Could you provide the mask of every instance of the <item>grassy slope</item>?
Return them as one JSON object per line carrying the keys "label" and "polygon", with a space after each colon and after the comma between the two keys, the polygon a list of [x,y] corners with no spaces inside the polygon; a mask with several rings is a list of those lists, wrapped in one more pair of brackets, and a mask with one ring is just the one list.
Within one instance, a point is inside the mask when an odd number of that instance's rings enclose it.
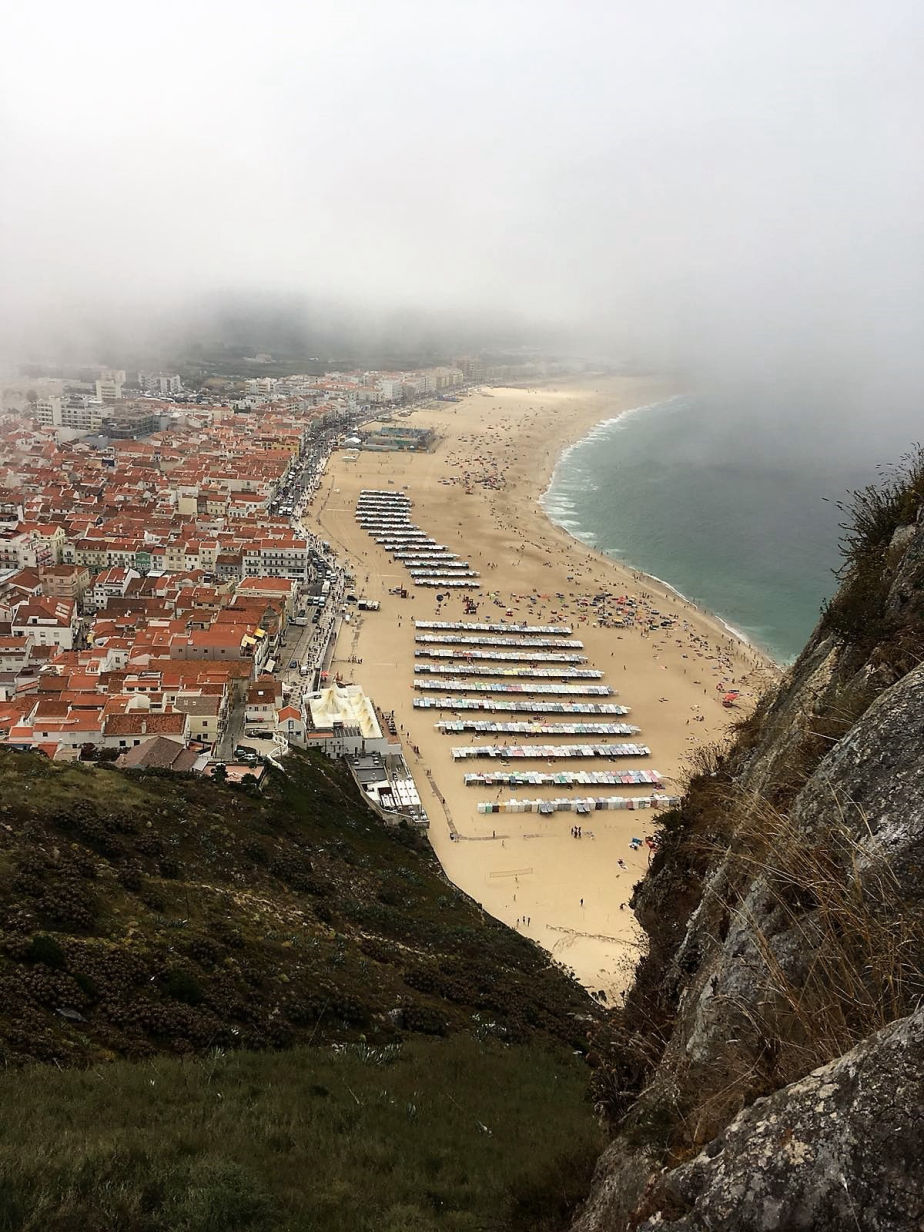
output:
{"label": "grassy slope", "polygon": [[52,765],[38,756],[0,755],[0,1062],[53,1061],[59,1065],[239,1046],[254,1048],[365,1039],[386,1042],[410,1033],[445,1034],[488,1022],[502,1040],[550,1039],[582,1047],[594,1004],[535,945],[493,920],[446,882],[426,844],[408,833],[388,832],[360,801],[349,779],[329,762],[293,756],[290,776],[275,775],[262,797],[170,776],[127,776],[110,770]]}
{"label": "grassy slope", "polygon": [[301,1232],[405,1232],[560,1228],[562,1214],[585,1191],[600,1139],[586,1099],[585,1073],[579,1060],[535,1045],[505,1045],[459,1036],[444,1040],[419,1040],[384,1052],[357,1046],[256,1054],[239,1052],[183,1061],[163,1058],[62,1074],[49,1067],[0,1077],[0,1229],[49,1232],[214,1232],[294,1230]]}
{"label": "grassy slope", "polygon": [[445,881],[426,843],[408,833],[385,831],[337,766],[305,756],[291,759],[289,776],[274,775],[262,797],[187,779],[51,764],[39,757],[0,754],[0,1069],[0,1232],[183,1232],[474,1229],[539,1232],[564,1226],[565,1212],[585,1191],[600,1140],[586,1092],[586,1071],[577,1056],[597,1008],[537,947],[489,917]]}

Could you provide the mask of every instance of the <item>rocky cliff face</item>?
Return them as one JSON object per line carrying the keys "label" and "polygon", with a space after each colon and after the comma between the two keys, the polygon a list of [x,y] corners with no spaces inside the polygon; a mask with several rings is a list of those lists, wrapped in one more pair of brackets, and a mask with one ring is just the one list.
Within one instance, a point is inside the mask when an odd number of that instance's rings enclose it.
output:
{"label": "rocky cliff face", "polygon": [[678,811],[666,818],[663,847],[634,904],[651,942],[627,1001],[597,1043],[598,1092],[615,1132],[574,1232],[664,1228],[700,1232],[722,1229],[919,1229],[924,1211],[924,1189],[914,1163],[924,1158],[922,1069],[924,934],[921,905],[924,864],[924,665],[924,526],[913,522],[863,542],[842,589],[791,672],[740,731],[732,751],[704,762]]}
{"label": "rocky cliff face", "polygon": [[647,1232],[699,1232],[700,1228],[726,1232],[766,1229],[886,1229],[919,1227],[924,1200],[920,1111],[924,1090],[924,1010],[919,1010],[860,1043],[838,1060],[746,1108],[698,1157],[657,1177],[641,1207],[653,1213],[639,1225]]}

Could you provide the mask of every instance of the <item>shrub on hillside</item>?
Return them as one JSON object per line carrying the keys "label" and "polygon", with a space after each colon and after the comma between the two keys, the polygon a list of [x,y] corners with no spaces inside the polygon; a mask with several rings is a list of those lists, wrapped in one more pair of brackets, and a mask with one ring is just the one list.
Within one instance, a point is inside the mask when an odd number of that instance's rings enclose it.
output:
{"label": "shrub on hillside", "polygon": [[59,943],[52,937],[46,934],[35,934],[24,953],[25,962],[34,963],[40,963],[54,969],[63,969],[66,964],[65,954]]}
{"label": "shrub on hillside", "polygon": [[164,989],[168,996],[187,1005],[197,1005],[203,1000],[204,994],[202,986],[194,974],[182,968],[171,968],[165,974],[163,984]]}

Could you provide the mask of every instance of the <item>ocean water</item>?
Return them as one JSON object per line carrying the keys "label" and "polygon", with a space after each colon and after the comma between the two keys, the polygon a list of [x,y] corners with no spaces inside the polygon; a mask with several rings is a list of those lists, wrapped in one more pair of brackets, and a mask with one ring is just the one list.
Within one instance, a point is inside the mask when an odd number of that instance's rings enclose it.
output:
{"label": "ocean water", "polygon": [[789,429],[784,450],[770,418],[762,411],[759,427],[753,418],[718,400],[681,397],[630,412],[602,424],[562,455],[542,503],[551,519],[579,539],[666,582],[699,605],[710,610],[781,663],[790,662],[802,648],[819,615],[822,602],[836,588],[840,513],[836,501],[872,478],[871,467],[845,461],[819,459],[817,447],[801,449]]}

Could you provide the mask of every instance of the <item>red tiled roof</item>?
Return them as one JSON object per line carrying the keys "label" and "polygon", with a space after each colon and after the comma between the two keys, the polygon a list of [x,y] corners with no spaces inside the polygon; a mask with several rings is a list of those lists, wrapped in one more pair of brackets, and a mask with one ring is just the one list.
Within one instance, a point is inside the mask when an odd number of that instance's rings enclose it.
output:
{"label": "red tiled roof", "polygon": [[107,718],[104,729],[106,736],[112,736],[174,733],[178,735],[185,733],[188,717],[182,713],[157,714],[141,711],[134,711],[129,713],[112,715]]}

